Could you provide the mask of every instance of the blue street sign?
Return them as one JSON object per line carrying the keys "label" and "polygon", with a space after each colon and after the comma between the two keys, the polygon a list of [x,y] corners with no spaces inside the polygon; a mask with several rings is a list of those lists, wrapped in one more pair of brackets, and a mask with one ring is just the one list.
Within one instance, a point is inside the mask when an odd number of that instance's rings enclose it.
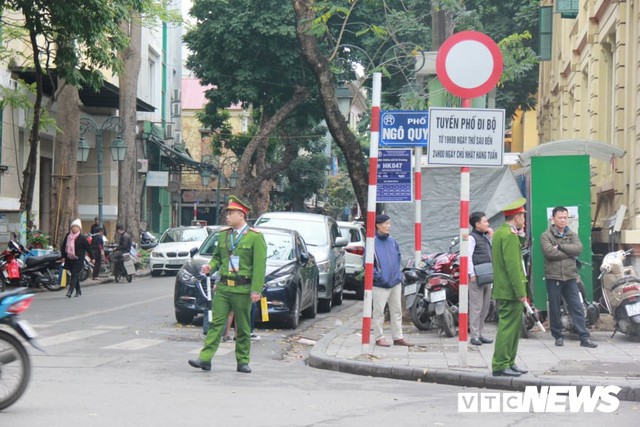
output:
{"label": "blue street sign", "polygon": [[380,146],[395,147],[420,146],[427,146],[428,140],[428,111],[382,111],[380,119]]}
{"label": "blue street sign", "polygon": [[377,180],[377,202],[413,202],[412,181],[412,149],[379,149]]}

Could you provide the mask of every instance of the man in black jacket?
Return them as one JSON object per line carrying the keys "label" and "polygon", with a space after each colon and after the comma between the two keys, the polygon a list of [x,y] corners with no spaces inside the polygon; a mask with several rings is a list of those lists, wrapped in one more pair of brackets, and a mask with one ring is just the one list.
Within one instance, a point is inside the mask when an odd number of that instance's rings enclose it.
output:
{"label": "man in black jacket", "polygon": [[125,230],[124,226],[121,224],[117,224],[116,228],[116,232],[119,237],[118,241],[118,245],[115,249],[110,256],[110,261],[112,266],[112,270],[115,275],[116,269],[115,271],[116,266],[120,267],[123,259],[123,254],[130,253],[132,245],[132,240],[130,235]]}

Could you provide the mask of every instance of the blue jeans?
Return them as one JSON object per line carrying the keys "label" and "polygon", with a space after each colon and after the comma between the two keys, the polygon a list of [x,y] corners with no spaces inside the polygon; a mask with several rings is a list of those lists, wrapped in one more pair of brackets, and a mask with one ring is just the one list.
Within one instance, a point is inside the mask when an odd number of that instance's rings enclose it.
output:
{"label": "blue jeans", "polygon": [[563,337],[562,332],[562,324],[560,316],[560,308],[562,297],[564,299],[572,319],[581,341],[588,339],[590,335],[585,323],[584,311],[579,294],[579,290],[576,279],[572,279],[567,281],[562,281],[550,279],[546,279],[549,307],[549,317],[552,336],[556,339]]}

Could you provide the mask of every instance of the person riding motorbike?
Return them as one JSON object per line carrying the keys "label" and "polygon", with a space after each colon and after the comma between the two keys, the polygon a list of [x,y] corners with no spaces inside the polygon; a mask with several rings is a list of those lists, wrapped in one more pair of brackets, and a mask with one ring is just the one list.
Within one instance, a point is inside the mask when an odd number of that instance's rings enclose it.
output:
{"label": "person riding motorbike", "polygon": [[121,224],[117,224],[116,228],[116,232],[119,236],[118,245],[114,251],[110,254],[109,259],[111,264],[111,268],[115,275],[116,270],[116,266],[122,266],[123,259],[123,255],[130,253],[132,245],[132,240],[130,235],[125,230],[124,226]]}

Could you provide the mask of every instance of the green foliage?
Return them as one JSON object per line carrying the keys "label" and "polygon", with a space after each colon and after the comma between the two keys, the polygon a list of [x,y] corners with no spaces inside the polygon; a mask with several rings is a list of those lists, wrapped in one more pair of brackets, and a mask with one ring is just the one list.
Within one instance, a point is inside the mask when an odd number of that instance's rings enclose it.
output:
{"label": "green foliage", "polygon": [[33,247],[46,248],[49,246],[50,236],[38,229],[34,229],[27,232],[27,247]]}
{"label": "green foliage", "polygon": [[284,198],[293,204],[293,211],[302,211],[304,200],[309,198],[320,191],[325,185],[325,173],[329,160],[324,153],[319,152],[301,155],[292,162],[286,172],[287,184],[284,189]]}
{"label": "green foliage", "polygon": [[[33,0],[29,1],[13,0],[0,0],[0,8],[16,11],[22,15],[20,19],[13,21],[3,16],[5,27],[24,27],[29,38],[37,38],[40,54],[38,58],[42,63],[45,71],[55,68],[60,78],[75,86],[87,85],[97,89],[102,83],[101,69],[120,71],[121,65],[116,53],[128,46],[128,35],[120,29],[120,23],[129,19],[131,10],[142,11],[143,0]],[[25,57],[32,63],[34,52],[30,51]]]}
{"label": "green foliage", "polygon": [[337,217],[345,207],[351,207],[355,198],[353,187],[347,174],[339,174],[334,176],[330,176],[328,179],[327,191],[328,201],[328,205],[324,208],[330,216]]}

